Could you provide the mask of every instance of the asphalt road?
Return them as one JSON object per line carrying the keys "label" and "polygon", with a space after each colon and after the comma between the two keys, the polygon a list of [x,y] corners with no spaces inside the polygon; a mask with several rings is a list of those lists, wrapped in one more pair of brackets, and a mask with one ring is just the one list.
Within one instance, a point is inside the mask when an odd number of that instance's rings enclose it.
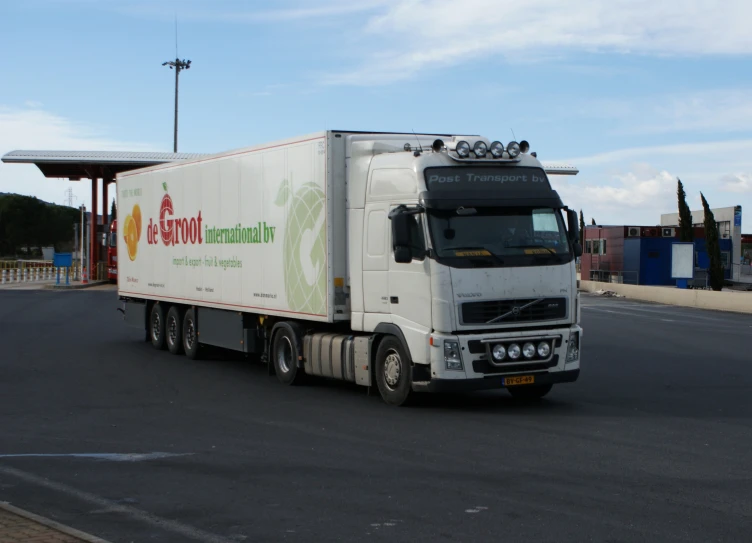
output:
{"label": "asphalt road", "polygon": [[514,401],[503,391],[457,396],[429,396],[412,408],[390,408],[357,386],[322,381],[299,388],[284,388],[259,365],[239,359],[195,362],[154,350],[120,321],[115,291],[0,291],[0,499],[115,542],[403,541],[407,542],[490,541],[517,542],[752,541],[752,317],[656,306],[615,299],[584,297],[584,363],[579,382],[557,387],[544,402],[529,404]]}

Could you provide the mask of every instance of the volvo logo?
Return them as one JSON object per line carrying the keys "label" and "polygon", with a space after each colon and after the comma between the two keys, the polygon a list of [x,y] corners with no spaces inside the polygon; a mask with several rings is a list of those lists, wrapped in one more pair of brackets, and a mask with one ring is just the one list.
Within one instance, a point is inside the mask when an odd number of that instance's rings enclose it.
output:
{"label": "volvo logo", "polygon": [[514,308],[513,306],[511,313],[512,311],[513,316],[518,317],[521,311],[520,307],[516,306]]}

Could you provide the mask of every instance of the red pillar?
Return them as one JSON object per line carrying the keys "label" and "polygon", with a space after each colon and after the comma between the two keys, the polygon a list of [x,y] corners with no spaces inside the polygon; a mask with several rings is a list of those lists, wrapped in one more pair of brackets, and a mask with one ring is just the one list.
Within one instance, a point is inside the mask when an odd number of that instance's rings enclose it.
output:
{"label": "red pillar", "polygon": [[[105,233],[106,246],[100,245],[102,251],[101,260],[105,262],[107,261],[107,247],[109,244],[109,214],[110,208],[108,204],[108,187],[111,179],[104,177],[102,181],[102,225],[104,226],[103,230]],[[104,280],[104,277],[100,278]]]}
{"label": "red pillar", "polygon": [[88,275],[90,280],[98,279],[96,275],[96,271],[98,259],[98,250],[99,244],[97,238],[98,197],[98,178],[92,178],[92,200],[90,224],[90,255],[88,263]]}

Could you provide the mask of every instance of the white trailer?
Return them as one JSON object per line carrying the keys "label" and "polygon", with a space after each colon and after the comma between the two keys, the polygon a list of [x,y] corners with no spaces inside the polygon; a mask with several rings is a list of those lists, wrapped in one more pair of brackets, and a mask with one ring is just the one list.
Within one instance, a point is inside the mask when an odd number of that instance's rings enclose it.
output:
{"label": "white trailer", "polygon": [[[196,358],[207,345],[259,355],[285,384],[299,383],[309,374],[355,382],[368,387],[375,383],[386,403],[402,405],[417,391],[507,388],[515,395],[541,397],[556,383],[574,381],[579,373],[580,328],[575,259],[581,252],[576,215],[565,207],[548,181],[546,170],[524,142],[505,145],[477,136],[392,134],[328,131],[178,163],[172,163],[118,174],[118,287],[127,322],[142,329],[155,348]],[[551,165],[549,172],[574,175],[575,168]]]}

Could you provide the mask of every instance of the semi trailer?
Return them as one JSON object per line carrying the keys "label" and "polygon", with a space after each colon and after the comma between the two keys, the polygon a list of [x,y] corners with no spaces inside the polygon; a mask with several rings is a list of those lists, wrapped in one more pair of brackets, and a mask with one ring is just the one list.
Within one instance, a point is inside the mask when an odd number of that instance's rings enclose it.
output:
{"label": "semi trailer", "polygon": [[575,261],[582,251],[576,213],[565,205],[550,184],[548,174],[577,174],[575,167],[543,165],[525,141],[506,144],[476,135],[376,133],[328,130],[323,132],[185,161],[140,169],[118,174],[118,293],[126,323],[140,329],[155,348],[196,359],[208,348],[219,347],[257,356],[283,384],[296,385],[311,375],[348,381],[377,390],[387,404],[404,405],[417,392],[464,391],[506,388],[515,397],[540,398],[556,384],[576,381],[579,375],[582,333]]}

